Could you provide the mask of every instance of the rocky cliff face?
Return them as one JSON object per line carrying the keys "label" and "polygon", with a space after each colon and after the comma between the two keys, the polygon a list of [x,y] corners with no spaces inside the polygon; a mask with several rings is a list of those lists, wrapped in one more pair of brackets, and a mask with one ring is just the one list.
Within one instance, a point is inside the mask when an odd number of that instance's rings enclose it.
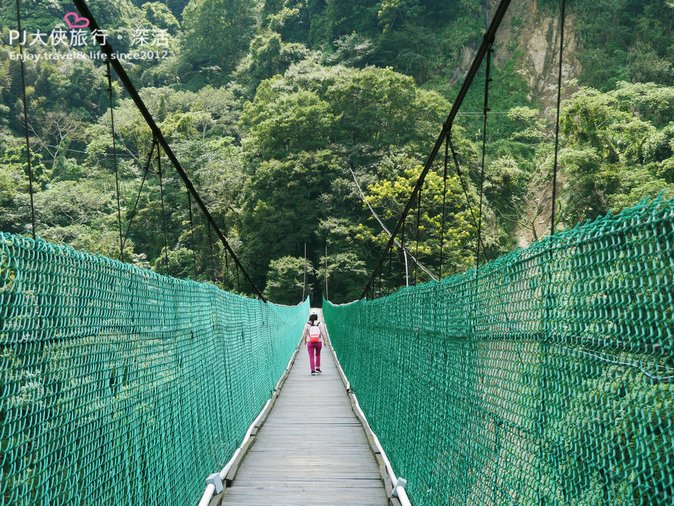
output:
{"label": "rocky cliff face", "polygon": [[[519,59],[518,70],[527,81],[530,89],[536,95],[529,98],[542,102],[545,109],[555,105],[556,98],[559,57],[559,47],[561,26],[559,12],[540,8],[538,2],[529,0],[513,0],[500,28],[495,56],[497,64],[512,56],[513,51],[521,51],[523,58]],[[581,68],[576,56],[578,49],[578,41],[575,31],[575,18],[573,12],[567,7],[566,15],[563,53],[562,82],[566,83],[580,75]],[[495,11],[499,0],[491,0],[491,11]]]}
{"label": "rocky cliff face", "polygon": [[[539,7],[538,0],[513,0],[498,30],[494,56],[496,65],[504,65],[517,52],[517,69],[527,82],[531,91],[528,98],[543,105],[544,111],[554,106],[556,100],[559,54],[560,31],[561,27],[558,11]],[[579,49],[577,36],[575,30],[575,17],[572,10],[567,6],[565,26],[562,74],[563,84],[579,77],[582,69],[576,56]],[[463,49],[461,64],[454,70],[450,83],[459,84],[468,71],[478,47],[468,46]],[[500,0],[487,0],[483,6],[486,19],[491,20]],[[571,89],[567,87],[566,94],[571,93]]]}
{"label": "rocky cliff face", "polygon": [[[496,65],[503,64],[512,57],[514,52],[518,52],[517,71],[527,81],[530,92],[529,98],[540,105],[544,116],[551,122],[555,120],[556,107],[561,25],[559,10],[539,7],[539,2],[530,0],[513,0],[498,32],[495,56]],[[548,233],[550,222],[552,184],[546,179],[533,178],[529,186],[527,202],[521,225],[516,235],[519,246],[525,247],[538,238]],[[575,29],[575,17],[573,11],[567,7],[564,31],[564,39],[562,70],[563,97],[570,95],[575,89],[567,83],[579,77],[582,69],[577,57],[579,49],[577,35]],[[490,0],[490,8],[493,13],[499,2],[498,0]],[[563,174],[560,174],[558,190],[563,184]]]}

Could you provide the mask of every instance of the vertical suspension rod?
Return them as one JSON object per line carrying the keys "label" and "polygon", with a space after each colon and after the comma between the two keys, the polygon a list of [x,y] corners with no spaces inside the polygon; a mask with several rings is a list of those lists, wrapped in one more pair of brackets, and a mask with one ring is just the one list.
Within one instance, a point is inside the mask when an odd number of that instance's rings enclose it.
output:
{"label": "vertical suspension rod", "polygon": [[119,170],[117,158],[117,153],[115,133],[114,106],[113,102],[112,73],[109,58],[106,62],[106,67],[108,86],[108,92],[111,134],[113,155],[113,168],[115,176],[116,201],[117,209],[117,216],[119,239],[120,254],[119,257],[121,261],[124,261],[124,237],[122,229],[121,204],[120,185]]}
{"label": "vertical suspension rod", "polygon": [[[25,68],[23,45],[19,43],[20,61],[20,71],[22,87],[23,111],[24,127],[27,163],[27,169],[29,181],[29,192],[31,212],[31,230],[33,241],[36,237],[35,210],[34,201],[34,177],[32,167],[31,152],[29,134],[26,87]],[[21,21],[21,13],[19,0],[16,0],[16,8],[17,26],[20,36],[23,33]]]}
{"label": "vertical suspension rod", "polygon": [[559,129],[561,105],[561,92],[562,80],[563,58],[564,33],[565,19],[565,12],[566,0],[561,0],[560,25],[560,45],[559,54],[556,111],[555,140],[554,153],[552,191],[551,214],[551,224],[550,235],[554,235],[555,231],[556,202],[557,194],[558,157],[559,145]]}
{"label": "vertical suspension rod", "polygon": [[487,53],[483,105],[484,105],[483,114],[483,131],[482,142],[481,165],[479,188],[479,199],[476,250],[476,270],[479,270],[480,262],[480,256],[482,237],[483,209],[483,192],[485,172],[486,156],[487,130],[489,106],[489,84],[491,80],[490,74],[491,62],[491,54],[492,50],[490,45]]}

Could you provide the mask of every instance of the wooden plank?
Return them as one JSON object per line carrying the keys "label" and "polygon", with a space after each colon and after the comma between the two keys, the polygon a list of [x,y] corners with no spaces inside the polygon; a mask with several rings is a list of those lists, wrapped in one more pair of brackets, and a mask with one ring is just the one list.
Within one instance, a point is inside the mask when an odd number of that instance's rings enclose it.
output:
{"label": "wooden plank", "polygon": [[321,358],[322,375],[310,376],[308,354],[303,346],[265,422],[256,434],[255,441],[240,463],[233,481],[222,499],[222,504],[233,506],[306,505],[333,505],[356,504],[366,506],[383,506],[389,504],[379,464],[373,454],[362,425],[353,412],[349,398],[330,351],[324,348]]}

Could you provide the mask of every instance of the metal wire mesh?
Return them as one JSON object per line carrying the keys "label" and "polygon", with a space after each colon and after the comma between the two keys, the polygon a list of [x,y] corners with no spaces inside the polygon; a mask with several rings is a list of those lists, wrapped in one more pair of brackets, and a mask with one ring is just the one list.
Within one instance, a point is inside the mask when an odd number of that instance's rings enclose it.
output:
{"label": "metal wire mesh", "polygon": [[224,292],[211,285],[165,277],[99,256],[80,253],[72,249],[0,233],[0,432],[2,468],[0,501],[2,505],[195,504],[203,491],[207,475],[220,469],[238,446],[247,428],[266,401],[300,339],[309,301],[294,307],[278,306]]}
{"label": "metal wire mesh", "polygon": [[335,349],[360,403],[398,473],[408,479],[408,491],[415,505],[465,504],[648,505],[674,504],[674,201],[655,200],[555,235],[463,274],[401,290],[387,297],[339,306],[324,304],[324,314]]}

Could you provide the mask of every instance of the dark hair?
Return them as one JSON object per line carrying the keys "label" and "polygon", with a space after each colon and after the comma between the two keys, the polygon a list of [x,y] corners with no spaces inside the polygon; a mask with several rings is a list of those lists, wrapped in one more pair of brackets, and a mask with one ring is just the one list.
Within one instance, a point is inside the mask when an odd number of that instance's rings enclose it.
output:
{"label": "dark hair", "polygon": [[318,318],[317,314],[311,314],[309,317],[309,321],[312,322],[316,321]]}

